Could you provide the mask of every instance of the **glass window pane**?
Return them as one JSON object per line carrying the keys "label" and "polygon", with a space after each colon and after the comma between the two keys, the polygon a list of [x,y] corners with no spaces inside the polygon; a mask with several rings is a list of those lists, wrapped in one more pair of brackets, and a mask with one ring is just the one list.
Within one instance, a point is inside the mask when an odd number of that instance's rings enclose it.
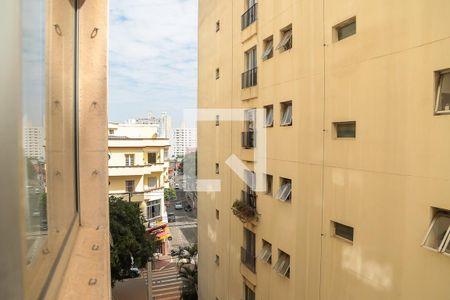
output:
{"label": "glass window pane", "polygon": [[356,122],[343,122],[341,123],[335,123],[336,135],[337,138],[355,138],[356,136]]}
{"label": "glass window pane", "polygon": [[426,237],[424,245],[429,248],[439,250],[443,240],[450,226],[450,216],[445,214],[438,214],[433,221],[431,225],[428,233]]}
{"label": "glass window pane", "polygon": [[450,112],[450,73],[443,73],[445,74],[441,74],[440,81],[440,88],[438,98],[438,105],[437,110],[440,111]]}
{"label": "glass window pane", "polygon": [[341,40],[346,38],[356,33],[356,21],[352,21],[351,23],[344,25],[338,28],[337,29],[338,36],[338,40]]}
{"label": "glass window pane", "polygon": [[70,1],[22,0],[22,111],[23,129],[22,133],[24,180],[24,215],[26,219],[26,284],[32,294],[39,294],[61,248],[76,214],[76,185],[75,106],[75,10]]}

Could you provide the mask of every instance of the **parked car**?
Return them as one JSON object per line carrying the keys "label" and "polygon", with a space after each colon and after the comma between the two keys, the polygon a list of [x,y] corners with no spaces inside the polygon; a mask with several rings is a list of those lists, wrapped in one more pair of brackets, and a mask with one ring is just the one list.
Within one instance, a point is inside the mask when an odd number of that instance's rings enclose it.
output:
{"label": "parked car", "polygon": [[135,267],[131,267],[130,270],[130,272],[131,278],[135,278],[139,277],[141,272],[140,271],[139,269]]}
{"label": "parked car", "polygon": [[176,217],[175,213],[168,213],[168,222],[176,222]]}
{"label": "parked car", "polygon": [[181,202],[176,202],[175,205],[175,209],[178,210],[184,209],[183,208],[183,206]]}

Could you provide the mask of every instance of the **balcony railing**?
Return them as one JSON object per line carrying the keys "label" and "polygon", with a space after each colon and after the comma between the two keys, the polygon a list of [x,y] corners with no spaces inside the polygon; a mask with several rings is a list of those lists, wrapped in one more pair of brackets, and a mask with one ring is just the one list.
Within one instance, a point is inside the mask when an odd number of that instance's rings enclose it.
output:
{"label": "balcony railing", "polygon": [[255,133],[250,131],[248,132],[242,132],[241,137],[241,143],[242,147],[246,149],[250,149],[255,147]]}
{"label": "balcony railing", "polygon": [[243,264],[253,272],[255,273],[256,258],[254,253],[253,253],[242,247],[241,248],[241,263]]}
{"label": "balcony railing", "polygon": [[241,30],[243,30],[256,21],[257,17],[257,3],[256,3],[247,10],[241,17]]}
{"label": "balcony railing", "polygon": [[233,214],[237,217],[244,223],[253,222],[257,222],[259,219],[259,215],[256,208],[256,195],[254,192],[242,191],[241,199],[235,200],[232,206],[232,210]]}
{"label": "balcony railing", "polygon": [[242,197],[241,199],[246,202],[249,206],[255,209],[256,209],[256,194],[255,192],[246,190],[242,190],[241,193]]}
{"label": "balcony railing", "polygon": [[241,83],[242,89],[243,89],[258,85],[257,84],[257,67],[254,68],[249,70],[241,74]]}

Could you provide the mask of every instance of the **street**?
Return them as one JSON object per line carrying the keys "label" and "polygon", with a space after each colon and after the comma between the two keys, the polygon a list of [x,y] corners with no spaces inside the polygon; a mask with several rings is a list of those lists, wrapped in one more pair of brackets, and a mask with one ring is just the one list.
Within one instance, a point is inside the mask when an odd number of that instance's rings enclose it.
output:
{"label": "street", "polygon": [[[172,236],[172,240],[168,242],[170,249],[176,249],[181,246],[186,246],[193,243],[197,243],[197,211],[195,207],[190,211],[186,211],[185,209],[189,204],[192,208],[192,202],[188,201],[186,194],[182,189],[176,189],[176,200],[168,201],[167,206],[167,213],[175,213],[176,221],[169,224],[170,231]],[[183,206],[183,209],[175,209],[175,203],[181,202]]]}

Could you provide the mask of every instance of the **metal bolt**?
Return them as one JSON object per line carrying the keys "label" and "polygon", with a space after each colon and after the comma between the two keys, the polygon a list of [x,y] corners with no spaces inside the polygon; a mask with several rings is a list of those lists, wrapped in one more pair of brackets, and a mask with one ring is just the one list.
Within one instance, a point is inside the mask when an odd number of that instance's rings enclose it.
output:
{"label": "metal bolt", "polygon": [[96,284],[97,283],[97,279],[95,278],[90,278],[88,284],[91,286]]}
{"label": "metal bolt", "polygon": [[93,245],[92,246],[92,250],[95,251],[99,250],[99,245],[95,244]]}

